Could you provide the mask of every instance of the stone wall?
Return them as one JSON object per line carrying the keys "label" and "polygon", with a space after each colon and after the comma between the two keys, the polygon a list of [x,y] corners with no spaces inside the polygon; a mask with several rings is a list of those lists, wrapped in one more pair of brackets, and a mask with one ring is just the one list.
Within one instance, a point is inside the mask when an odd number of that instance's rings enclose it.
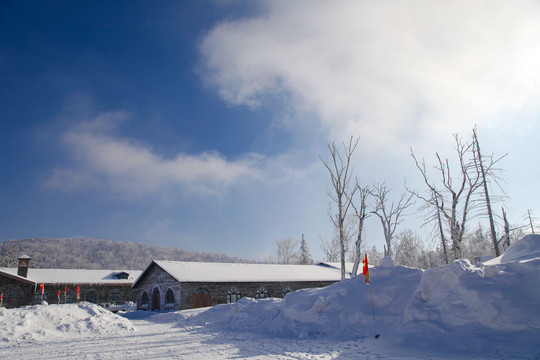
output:
{"label": "stone wall", "polygon": [[[151,309],[158,310],[177,310],[181,308],[180,304],[181,294],[181,284],[175,279],[157,265],[152,264],[142,280],[137,286],[137,308],[145,310]],[[166,302],[166,294],[169,289],[171,290],[174,298],[174,300],[171,304]],[[146,293],[148,300],[147,304],[143,302],[143,295]]]}
{"label": "stone wall", "polygon": [[257,289],[265,289],[269,297],[282,298],[285,289],[289,289],[293,291],[301,289],[324,287],[336,282],[334,281],[320,281],[316,282],[221,282],[217,283],[197,282],[186,282],[182,283],[182,295],[180,309],[188,309],[192,308],[192,293],[199,288],[203,288],[209,292],[211,297],[211,305],[223,304],[227,303],[227,293],[232,289],[236,289],[240,293],[240,297],[248,297],[257,298]]}
{"label": "stone wall", "polygon": [[34,290],[34,285],[24,281],[19,280],[9,276],[0,273],[0,291],[3,295],[3,307],[8,308],[13,308],[17,307],[31,304],[33,296]]}
{"label": "stone wall", "polygon": [[[44,287],[44,291],[47,295],[47,302],[50,304],[54,304],[58,303],[58,291],[61,291],[60,299],[60,303],[64,303],[65,298],[69,304],[70,303],[76,302],[76,287],[79,285],[79,289],[80,301],[87,301],[99,304],[109,304],[115,302],[120,305],[124,304],[129,301],[135,301],[136,296],[134,296],[131,284],[48,284],[46,283]],[[41,294],[41,292],[38,284],[35,298],[37,299]],[[67,287],[68,293],[66,298],[64,296],[65,287]],[[34,303],[39,303],[39,301],[34,301]]]}

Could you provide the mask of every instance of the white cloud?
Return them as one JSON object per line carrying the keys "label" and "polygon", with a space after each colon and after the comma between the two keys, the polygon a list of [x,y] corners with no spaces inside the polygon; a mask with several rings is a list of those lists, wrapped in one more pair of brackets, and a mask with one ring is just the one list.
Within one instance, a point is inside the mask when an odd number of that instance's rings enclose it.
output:
{"label": "white cloud", "polygon": [[62,134],[62,141],[72,154],[74,163],[70,166],[55,169],[49,181],[50,186],[70,190],[91,187],[105,186],[119,195],[131,198],[138,197],[165,189],[178,188],[185,192],[201,194],[222,194],[230,187],[263,179],[263,167],[272,163],[259,155],[249,154],[237,159],[228,159],[216,152],[206,152],[198,154],[187,154],[181,153],[171,158],[167,158],[155,152],[151,147],[128,138],[115,137],[112,130],[128,117],[125,112],[111,112],[102,114],[92,120],[79,123]]}
{"label": "white cloud", "polygon": [[[540,4],[533,0],[516,2],[484,0],[466,1],[354,1],[272,1],[263,16],[218,24],[201,42],[200,48],[206,59],[206,81],[217,89],[224,100],[232,104],[256,107],[267,100],[270,95],[287,95],[296,111],[308,109],[317,113],[321,122],[331,133],[331,137],[346,138],[350,133],[359,134],[374,149],[402,144],[407,147],[414,141],[434,142],[450,136],[453,132],[470,130],[476,124],[497,127],[504,131],[512,131],[516,126],[514,114],[531,114],[539,110],[540,64]],[[521,117],[519,123],[535,121],[532,117]]]}

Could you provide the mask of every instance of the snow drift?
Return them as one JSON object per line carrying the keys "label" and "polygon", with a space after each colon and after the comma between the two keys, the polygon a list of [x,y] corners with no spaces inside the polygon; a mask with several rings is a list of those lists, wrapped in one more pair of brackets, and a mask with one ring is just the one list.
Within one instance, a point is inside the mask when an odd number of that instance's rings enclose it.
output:
{"label": "snow drift", "polygon": [[77,304],[49,305],[39,305],[27,306],[15,309],[0,308],[0,339],[5,342],[13,342],[33,340],[49,341],[55,339],[78,338],[93,335],[120,335],[127,334],[135,330],[130,321],[107,310],[97,305],[85,302]]}
{"label": "snow drift", "polygon": [[231,330],[256,332],[274,336],[305,338],[330,337],[345,340],[356,338],[376,337],[395,345],[443,351],[498,354],[504,351],[529,356],[540,355],[540,250],[540,235],[530,235],[511,245],[503,255],[477,267],[466,260],[459,260],[448,265],[426,271],[394,265],[391,259],[385,259],[382,265],[370,269],[376,320],[373,319],[369,290],[362,275],[319,289],[300,290],[289,294],[283,299],[271,299],[257,300],[245,298],[234,304],[216,306],[190,319],[197,323]]}

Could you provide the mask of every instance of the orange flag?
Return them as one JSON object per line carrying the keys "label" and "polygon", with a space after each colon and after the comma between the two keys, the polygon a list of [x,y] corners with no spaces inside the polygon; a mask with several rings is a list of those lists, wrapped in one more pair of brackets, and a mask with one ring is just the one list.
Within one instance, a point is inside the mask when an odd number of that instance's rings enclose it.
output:
{"label": "orange flag", "polygon": [[40,289],[43,296],[44,293],[44,285],[43,281],[40,285]]}
{"label": "orange flag", "polygon": [[368,265],[367,254],[365,254],[365,256],[362,262],[363,264],[363,274],[365,277],[365,281],[368,285],[370,283],[369,278],[369,272]]}

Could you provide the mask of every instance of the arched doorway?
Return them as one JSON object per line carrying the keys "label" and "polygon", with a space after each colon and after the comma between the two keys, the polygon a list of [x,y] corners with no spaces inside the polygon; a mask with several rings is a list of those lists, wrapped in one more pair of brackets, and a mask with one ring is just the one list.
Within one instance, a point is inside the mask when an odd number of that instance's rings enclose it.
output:
{"label": "arched doorway", "polygon": [[160,310],[160,293],[158,287],[154,288],[152,296],[152,310]]}

